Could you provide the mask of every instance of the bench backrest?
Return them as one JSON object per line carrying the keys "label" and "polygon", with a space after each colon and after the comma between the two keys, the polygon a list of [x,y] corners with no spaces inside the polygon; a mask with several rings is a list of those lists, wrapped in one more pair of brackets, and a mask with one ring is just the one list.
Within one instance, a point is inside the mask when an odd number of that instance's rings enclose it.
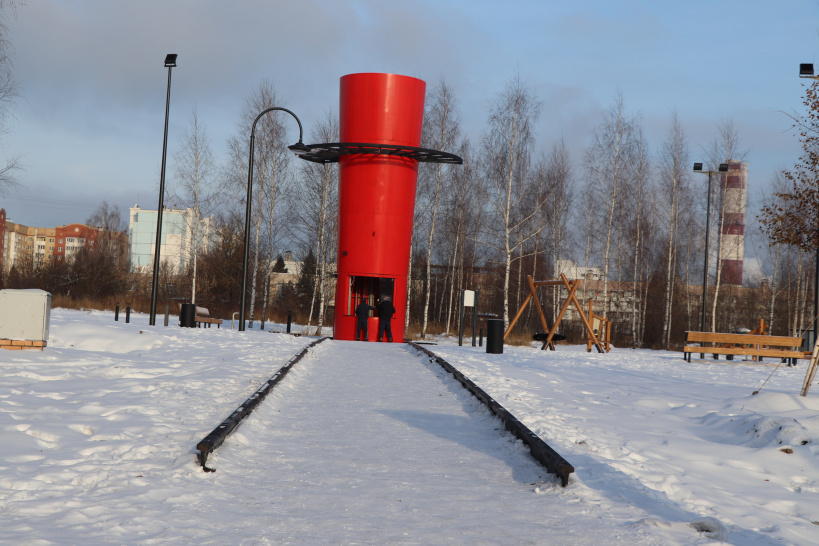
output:
{"label": "bench backrest", "polygon": [[802,338],[798,337],[737,334],[717,333],[688,331],[686,341],[695,342],[702,342],[725,343],[774,346],[791,347],[800,347],[802,344]]}

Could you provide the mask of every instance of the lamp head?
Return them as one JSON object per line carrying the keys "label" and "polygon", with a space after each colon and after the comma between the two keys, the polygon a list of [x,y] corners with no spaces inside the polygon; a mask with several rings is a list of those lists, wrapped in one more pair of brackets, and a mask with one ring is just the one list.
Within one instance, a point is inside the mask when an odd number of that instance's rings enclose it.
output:
{"label": "lamp head", "polygon": [[702,172],[703,163],[694,163],[693,171],[696,172]]}
{"label": "lamp head", "polygon": [[719,165],[718,171],[721,172],[727,172],[728,170],[728,164],[724,163],[723,163]]}
{"label": "lamp head", "polygon": [[801,63],[800,66],[800,74],[799,72],[800,77],[814,77],[814,68],[812,63]]}
{"label": "lamp head", "polygon": [[167,54],[165,59],[164,66],[167,67],[174,67],[178,66],[176,64],[177,54]]}
{"label": "lamp head", "polygon": [[295,144],[287,147],[295,154],[298,155],[302,155],[307,153],[311,151],[301,140]]}

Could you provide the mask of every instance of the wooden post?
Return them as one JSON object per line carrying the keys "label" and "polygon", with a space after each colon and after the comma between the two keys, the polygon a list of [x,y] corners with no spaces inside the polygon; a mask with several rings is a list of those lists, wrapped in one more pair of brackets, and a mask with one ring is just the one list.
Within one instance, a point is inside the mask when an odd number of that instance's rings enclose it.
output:
{"label": "wooden post", "polygon": [[540,303],[536,293],[537,289],[531,275],[527,275],[527,281],[538,311],[542,326],[544,330],[549,331],[549,327]]}
{"label": "wooden post", "polygon": [[[574,294],[581,281],[576,279],[572,284],[573,288],[570,292],[566,304],[560,316],[562,317],[562,313],[567,306],[570,300],[574,303],[587,330],[592,338],[592,340],[599,353],[603,353],[604,352],[601,346],[598,338],[582,310],[582,307]],[[562,279],[567,288],[570,286],[565,274],[561,274]]]}
{"label": "wooden post", "polygon": [[819,340],[816,340],[811,359],[801,392],[801,396],[807,396],[811,384],[814,378],[817,366],[819,363]]}
{"label": "wooden post", "polygon": [[532,297],[531,292],[526,298],[521,306],[521,307],[513,319],[510,323],[505,332],[503,338],[505,342],[507,337],[523,313]]}

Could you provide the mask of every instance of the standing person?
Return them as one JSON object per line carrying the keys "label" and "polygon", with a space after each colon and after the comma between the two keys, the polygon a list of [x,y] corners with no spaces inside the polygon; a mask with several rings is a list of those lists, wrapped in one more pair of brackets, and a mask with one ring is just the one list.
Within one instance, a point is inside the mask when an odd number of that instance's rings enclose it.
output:
{"label": "standing person", "polygon": [[377,306],[378,314],[379,318],[378,341],[381,342],[385,333],[387,337],[388,342],[393,342],[391,327],[391,319],[396,310],[393,305],[389,296],[384,296]]}
{"label": "standing person", "polygon": [[[366,299],[362,298],[361,303],[356,307],[355,314],[357,318],[355,338],[356,340],[367,341],[368,331],[367,322],[370,311],[377,309],[371,306],[366,303]],[[359,336],[363,331],[363,336]]]}

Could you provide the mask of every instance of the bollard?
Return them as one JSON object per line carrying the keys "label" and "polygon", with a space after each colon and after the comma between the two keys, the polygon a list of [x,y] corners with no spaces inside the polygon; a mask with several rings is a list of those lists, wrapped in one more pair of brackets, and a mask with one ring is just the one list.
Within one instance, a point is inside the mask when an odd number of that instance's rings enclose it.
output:
{"label": "bollard", "polygon": [[482,347],[483,347],[483,343],[484,333],[483,327],[481,327],[479,331],[480,332],[479,339],[479,346]]}
{"label": "bollard", "polygon": [[291,333],[292,311],[288,311],[287,320],[287,329],[286,331],[288,334]]}
{"label": "bollard", "polygon": [[503,354],[503,349],[504,321],[500,319],[489,319],[487,322],[487,347],[486,352],[493,354]]}
{"label": "bollard", "polygon": [[131,310],[130,303],[126,303],[126,317],[125,322],[128,323],[130,322],[130,312]]}
{"label": "bollard", "polygon": [[165,306],[164,325],[165,326],[167,327],[169,324],[169,306],[167,303]]}
{"label": "bollard", "polygon": [[115,308],[115,321],[118,321],[120,307],[119,302],[117,302]]}

